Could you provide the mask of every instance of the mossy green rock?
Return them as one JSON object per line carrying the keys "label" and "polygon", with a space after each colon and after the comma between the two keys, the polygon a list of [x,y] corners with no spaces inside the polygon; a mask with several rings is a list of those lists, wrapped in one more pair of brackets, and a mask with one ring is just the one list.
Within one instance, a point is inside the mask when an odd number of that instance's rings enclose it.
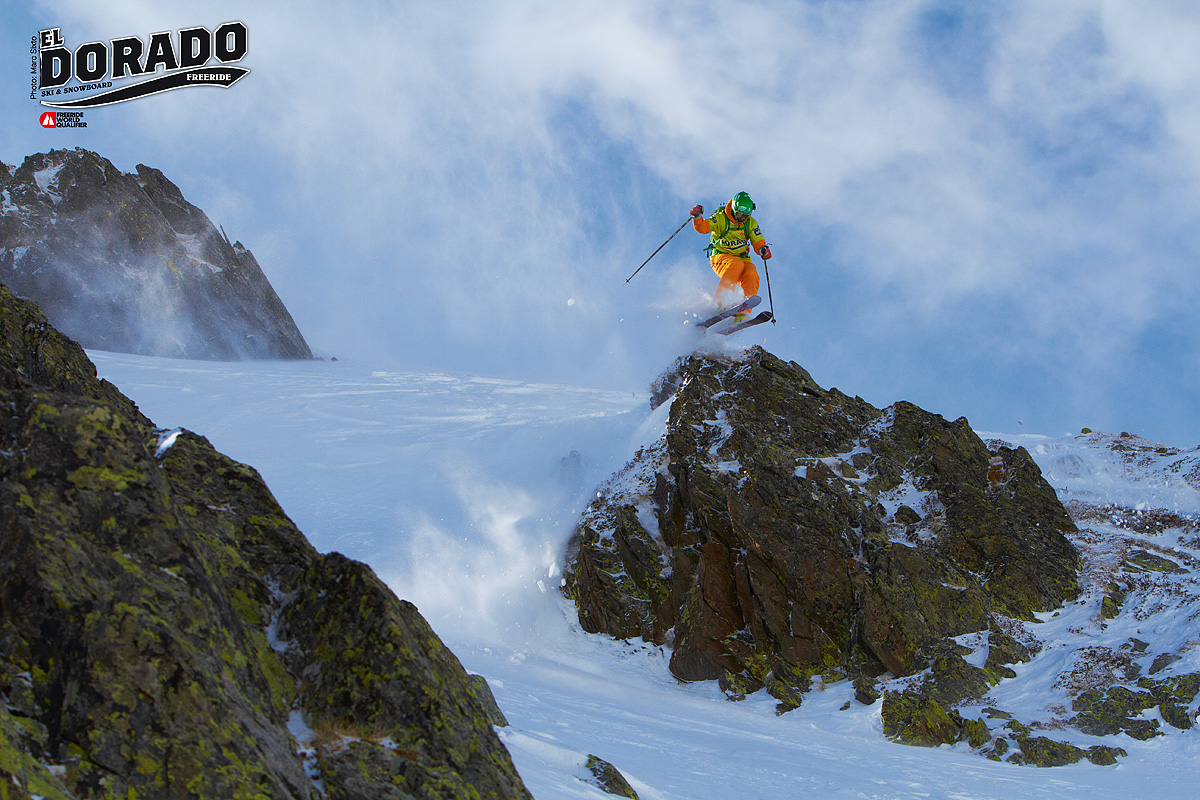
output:
{"label": "mossy green rock", "polygon": [[1120,585],[1114,583],[1108,585],[1107,590],[1102,600],[1102,615],[1104,619],[1116,619],[1120,614],[1122,605],[1125,599],[1126,593]]}
{"label": "mossy green rock", "polygon": [[489,684],[482,675],[470,674],[469,679],[471,688],[483,707],[492,725],[496,727],[508,727],[509,723],[498,704]]}
{"label": "mossy green rock", "polygon": [[[386,758],[362,759],[355,786],[392,787],[395,758],[415,762],[404,771],[405,789],[420,798],[528,797],[463,670],[411,606],[398,601],[365,567],[335,554],[319,555],[289,520],[255,471],[218,453],[202,438],[184,431],[160,454],[160,435],[129,401],[97,377],[81,349],[48,326],[35,307],[0,288],[0,549],[0,689],[7,712],[0,719],[0,767],[19,796],[110,798],[316,798],[319,794],[287,725],[291,714],[383,725],[416,756],[389,751]],[[339,791],[333,751],[316,756],[330,797]],[[286,649],[269,634],[283,627],[294,640]]]}
{"label": "mossy green rock", "polygon": [[1018,751],[1009,757],[1009,762],[1041,767],[1063,766],[1076,763],[1087,756],[1087,751],[1073,745],[1041,736],[1029,736],[1020,740]]}
{"label": "mossy green rock", "polygon": [[961,716],[947,705],[920,691],[906,690],[898,692],[884,692],[881,712],[884,734],[894,741],[911,745],[933,747],[943,744],[950,744],[958,741],[971,733],[964,729],[964,722]]}
{"label": "mossy green rock", "polygon": [[[681,680],[719,680],[733,697],[765,687],[785,705],[795,708],[813,675],[840,674],[867,682],[884,672],[906,676],[928,668],[938,645],[950,637],[989,629],[996,614],[1024,619],[1077,595],[1078,555],[1066,537],[1075,526],[1025,450],[985,446],[963,418],[952,423],[904,402],[880,411],[859,398],[821,388],[804,369],[756,347],[740,358],[691,355],[660,381],[656,396],[664,403],[673,392],[666,435],[610,483],[586,511],[566,553],[565,592],[575,600],[584,630],[672,645],[671,670]],[[981,674],[963,672],[972,693],[1006,674],[998,660]]]}
{"label": "mossy green rock", "polygon": [[1138,683],[1139,688],[1148,690],[1158,703],[1160,713],[1167,723],[1180,730],[1190,730],[1196,722],[1191,710],[1192,705],[1200,690],[1200,673],[1190,673],[1164,679],[1142,678]]}
{"label": "mossy green rock", "polygon": [[607,793],[618,797],[629,798],[629,800],[639,800],[639,796],[618,769],[608,762],[594,755],[589,755],[584,767],[593,782]]}
{"label": "mossy green rock", "polygon": [[1072,721],[1073,725],[1083,732],[1098,736],[1124,733],[1136,739],[1145,740],[1160,735],[1158,720],[1139,719],[1141,712],[1157,705],[1157,700],[1148,692],[1136,692],[1118,685],[1105,691],[1094,689],[1083,693],[1073,700],[1073,709],[1080,712]]}
{"label": "mossy green rock", "polygon": [[298,646],[290,665],[305,687],[305,710],[311,726],[319,729],[323,724],[368,733],[370,739],[390,740],[389,772],[403,772],[405,791],[441,797],[522,797],[523,787],[507,753],[492,729],[492,719],[472,688],[471,678],[411,604],[398,599],[366,566],[335,553],[313,560],[295,584],[294,597],[284,608],[279,623],[280,634]]}
{"label": "mossy green rock", "polygon": [[1127,751],[1119,747],[1113,747],[1101,745],[1089,747],[1087,755],[1088,760],[1092,763],[1099,766],[1107,766],[1116,765],[1118,757],[1124,757],[1128,755]]}
{"label": "mossy green rock", "polygon": [[61,333],[51,325],[36,303],[14,295],[7,286],[0,285],[0,362],[34,385],[53,391],[68,393],[114,406],[125,416],[148,425],[150,421],[141,415],[136,406],[108,381],[98,379],[96,370],[79,344]]}
{"label": "mossy green rock", "polygon": [[[327,788],[325,794],[326,800],[417,800],[407,788],[407,776],[413,762],[406,754],[398,753],[394,749],[370,742],[356,741],[329,753],[321,759],[320,774],[322,782]],[[447,797],[467,797],[471,795],[441,794]]]}
{"label": "mossy green rock", "polygon": [[[1123,748],[1098,745],[1086,749],[1067,743],[1041,736],[1023,735],[1017,739],[1018,750],[1007,758],[1010,763],[1041,767],[1054,767],[1071,765],[1085,759],[1098,766],[1114,766],[1119,758],[1129,755]],[[1007,744],[996,751],[997,757],[1007,751]],[[996,744],[1004,743],[1004,739],[997,739]]]}
{"label": "mossy green rock", "polygon": [[1152,572],[1175,573],[1187,573],[1187,569],[1171,559],[1143,550],[1135,550],[1130,553],[1123,566],[1127,572]]}
{"label": "mossy green rock", "polygon": [[950,648],[943,645],[935,649],[927,685],[932,695],[948,706],[956,705],[967,700],[979,700],[995,681],[989,681],[988,672],[967,662],[961,654]]}
{"label": "mossy green rock", "polygon": [[72,797],[67,788],[41,759],[47,739],[47,733],[44,726],[29,717],[15,716],[5,707],[0,706],[0,797],[25,800],[34,797],[42,797],[51,800],[68,800]]}
{"label": "mossy green rock", "polygon": [[1200,674],[1193,673],[1162,679],[1145,677],[1138,680],[1136,689],[1128,686],[1111,687],[1105,690],[1093,689],[1082,693],[1073,700],[1073,709],[1079,713],[1072,720],[1072,724],[1083,732],[1095,735],[1112,735],[1122,733],[1139,740],[1146,740],[1163,734],[1158,720],[1142,718],[1147,710],[1156,708],[1163,720],[1173,727],[1183,730],[1191,729],[1195,724],[1189,708],[1200,690]]}
{"label": "mossy green rock", "polygon": [[994,684],[1004,679],[1015,677],[1017,673],[1007,665],[1025,663],[1032,659],[1032,655],[1028,648],[1023,645],[1011,636],[993,628],[989,633],[988,645],[989,651],[982,670],[989,684]]}
{"label": "mossy green rock", "polygon": [[603,632],[619,638],[641,637],[651,641],[660,641],[673,620],[669,604],[670,583],[662,573],[665,554],[638,519],[635,509],[628,504],[614,508],[610,522],[611,535],[602,537],[596,530],[586,527],[580,531],[572,585],[602,586],[603,590],[590,592],[581,599],[579,614],[584,629],[590,632]]}

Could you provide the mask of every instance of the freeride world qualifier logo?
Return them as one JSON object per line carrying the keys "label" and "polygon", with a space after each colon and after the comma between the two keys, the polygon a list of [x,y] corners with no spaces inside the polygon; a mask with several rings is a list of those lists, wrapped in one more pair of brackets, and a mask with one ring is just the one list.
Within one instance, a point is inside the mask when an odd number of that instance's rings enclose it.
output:
{"label": "freeride world qualifier logo", "polygon": [[232,65],[242,60],[248,52],[248,28],[243,22],[226,22],[211,30],[199,27],[150,34],[145,38],[130,36],[82,43],[72,49],[60,28],[39,31],[31,41],[31,98],[57,110],[43,112],[38,116],[41,127],[86,127],[81,110],[125,102],[177,89],[201,86],[229,87],[249,73],[248,69]]}

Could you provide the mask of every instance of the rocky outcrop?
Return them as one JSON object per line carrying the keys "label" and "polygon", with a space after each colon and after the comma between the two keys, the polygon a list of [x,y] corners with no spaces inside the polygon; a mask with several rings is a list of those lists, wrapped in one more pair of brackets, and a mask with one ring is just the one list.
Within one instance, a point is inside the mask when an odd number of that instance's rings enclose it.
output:
{"label": "rocky outcrop", "polygon": [[309,347],[252,254],[238,242],[230,243],[201,210],[187,202],[178,188],[156,169],[138,164],[136,175],[124,173],[96,153],[78,149],[31,155],[17,168],[0,164],[0,280],[17,294],[35,300],[55,326],[87,348],[171,357],[221,360],[313,357]]}
{"label": "rocky outcrop", "polygon": [[639,800],[639,796],[618,769],[608,762],[593,755],[589,755],[584,766],[584,770],[586,774],[585,781],[594,785],[611,795],[627,798],[631,800]]}
{"label": "rocky outcrop", "polygon": [[528,797],[469,677],[411,604],[398,600],[367,567],[337,554],[318,554],[288,519],[254,470],[217,453],[202,436],[157,430],[111,385],[99,380],[80,347],[51,328],[34,306],[0,289],[0,552],[0,779],[7,797],[503,798]]}
{"label": "rocky outcrop", "polygon": [[997,618],[1027,619],[1076,595],[1079,556],[1066,537],[1076,527],[1026,451],[1002,446],[989,448],[962,419],[951,422],[903,401],[883,410],[819,385],[801,368],[755,347],[742,358],[691,355],[660,383],[656,397],[672,397],[665,435],[605,486],[586,512],[569,546],[564,585],[587,631],[672,645],[671,672],[685,681],[716,679],[734,698],[764,688],[786,709],[798,706],[814,675],[851,677],[865,702],[877,698],[874,677],[917,675],[939,665],[961,685],[945,705],[982,693],[1020,653],[996,632],[995,661],[977,674],[958,669],[954,637],[995,628]]}

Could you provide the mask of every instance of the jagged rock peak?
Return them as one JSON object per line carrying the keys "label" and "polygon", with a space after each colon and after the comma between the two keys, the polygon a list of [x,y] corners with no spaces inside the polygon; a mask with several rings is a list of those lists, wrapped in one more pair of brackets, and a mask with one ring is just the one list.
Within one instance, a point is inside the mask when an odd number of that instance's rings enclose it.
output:
{"label": "jagged rock peak", "polygon": [[250,251],[233,243],[157,169],[138,164],[135,175],[123,173],[101,155],[80,148],[30,155],[20,167],[0,169],[0,280],[17,294],[36,300],[54,325],[88,348],[173,357],[227,360],[246,358],[312,358],[312,352]]}
{"label": "jagged rock peak", "polygon": [[589,631],[671,645],[671,671],[683,680],[717,679],[733,697],[765,687],[787,708],[798,706],[812,676],[838,674],[860,680],[867,694],[875,676],[887,672],[898,677],[924,671],[947,638],[991,628],[997,618],[1028,618],[1074,597],[1079,556],[1064,535],[1075,527],[1027,452],[1002,446],[989,449],[963,418],[950,422],[904,401],[881,410],[856,397],[821,388],[803,368],[755,347],[739,358],[695,355],[683,359],[654,387],[657,400],[671,403],[665,434],[604,487],[585,513],[568,547],[565,592],[577,602],[580,624]]}
{"label": "jagged rock peak", "polygon": [[215,451],[207,440],[188,431],[159,431],[115,387],[99,379],[82,349],[48,325],[36,306],[0,287],[0,500],[0,793],[4,797],[274,798],[285,800],[373,798],[530,798],[496,732],[478,678],[471,678],[411,604],[398,599],[366,566],[335,553],[320,555],[289,520],[255,470]]}

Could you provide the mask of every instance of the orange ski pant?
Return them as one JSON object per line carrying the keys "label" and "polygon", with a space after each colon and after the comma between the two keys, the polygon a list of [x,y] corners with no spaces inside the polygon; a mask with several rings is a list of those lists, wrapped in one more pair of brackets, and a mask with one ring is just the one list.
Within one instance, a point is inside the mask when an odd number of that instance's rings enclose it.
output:
{"label": "orange ski pant", "polygon": [[715,298],[719,306],[737,301],[736,295],[733,291],[735,286],[740,286],[746,299],[758,293],[760,280],[753,262],[748,259],[725,253],[717,253],[709,259],[712,267],[720,279]]}

